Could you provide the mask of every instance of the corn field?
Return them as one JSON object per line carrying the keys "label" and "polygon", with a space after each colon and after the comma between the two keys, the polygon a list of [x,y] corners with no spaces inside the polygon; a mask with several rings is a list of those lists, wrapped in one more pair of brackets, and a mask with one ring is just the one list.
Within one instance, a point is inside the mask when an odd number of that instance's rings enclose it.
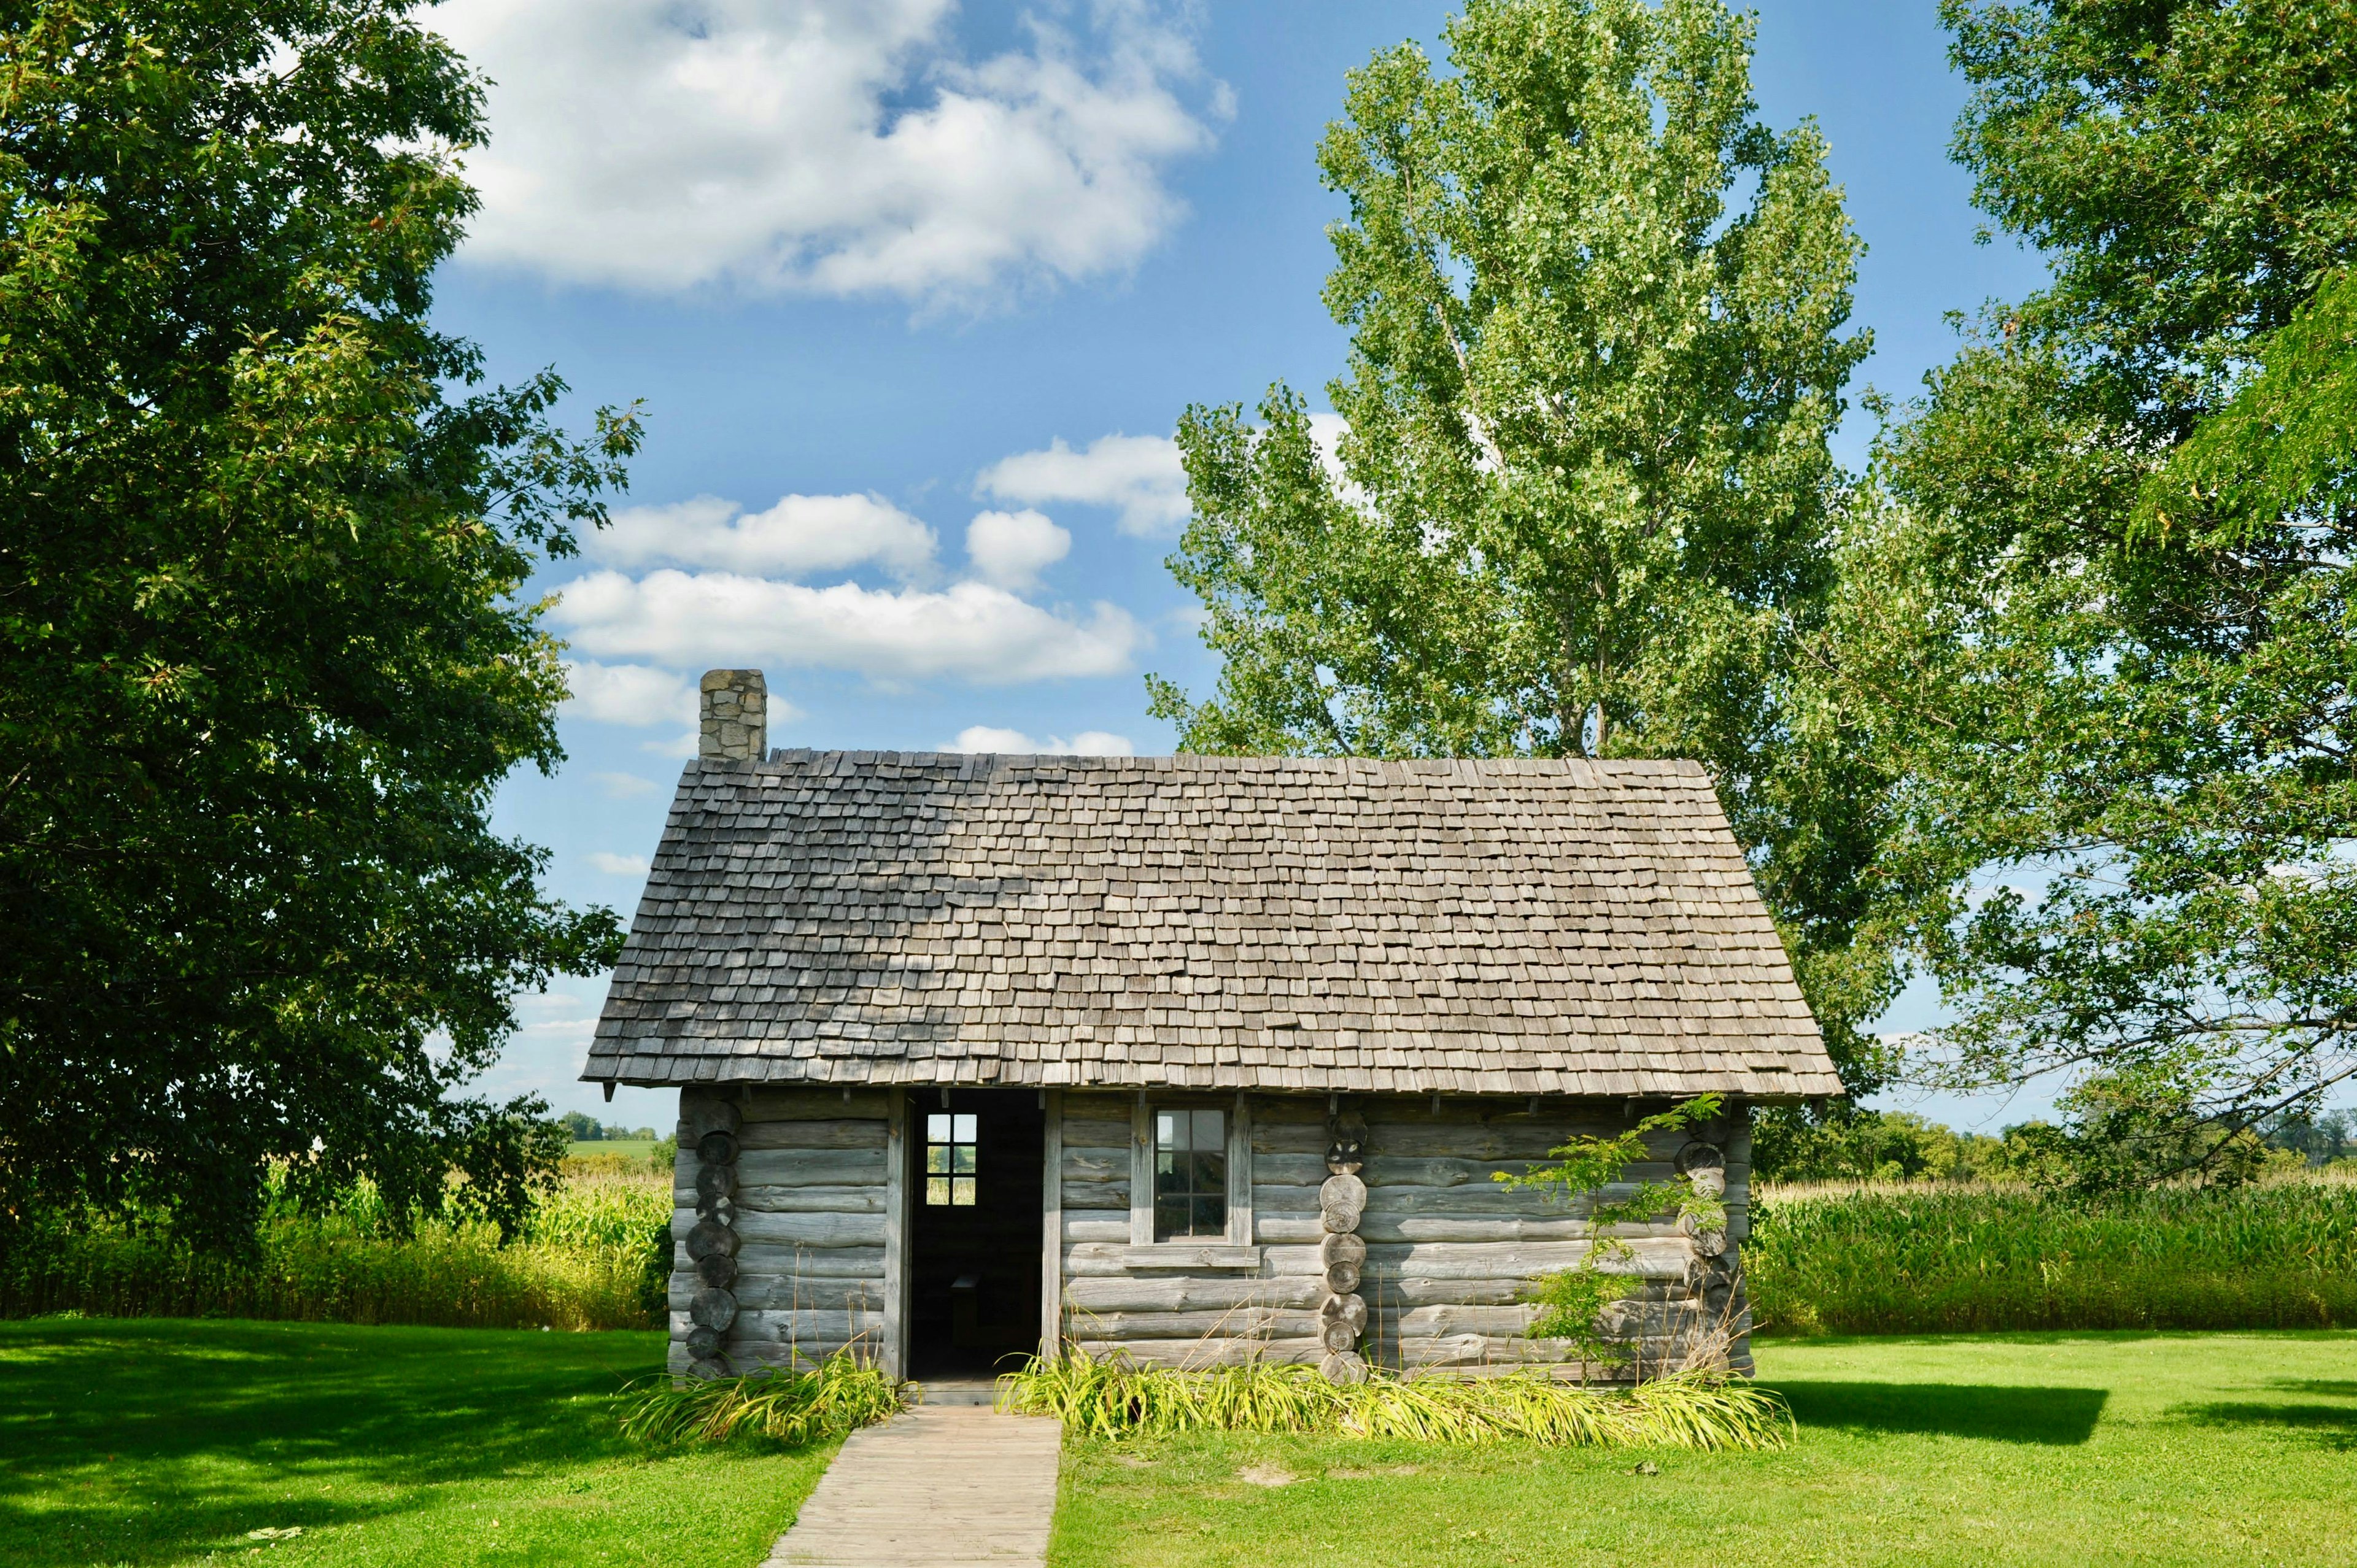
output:
{"label": "corn field", "polygon": [[1756,1317],[1766,1333],[1888,1333],[2052,1329],[2215,1329],[2357,1326],[2357,1182],[2308,1177],[2233,1188],[2172,1188],[2098,1200],[1996,1187],[1761,1187],[1743,1254]]}

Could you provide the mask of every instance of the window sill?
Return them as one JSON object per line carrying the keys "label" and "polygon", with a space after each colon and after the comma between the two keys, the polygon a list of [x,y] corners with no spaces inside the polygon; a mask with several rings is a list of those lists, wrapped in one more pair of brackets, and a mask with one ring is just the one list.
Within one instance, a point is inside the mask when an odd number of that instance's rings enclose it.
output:
{"label": "window sill", "polygon": [[1147,1245],[1126,1245],[1111,1249],[1113,1262],[1119,1267],[1133,1269],[1222,1269],[1258,1270],[1262,1261],[1262,1249],[1256,1245],[1234,1245],[1192,1241],[1172,1241]]}

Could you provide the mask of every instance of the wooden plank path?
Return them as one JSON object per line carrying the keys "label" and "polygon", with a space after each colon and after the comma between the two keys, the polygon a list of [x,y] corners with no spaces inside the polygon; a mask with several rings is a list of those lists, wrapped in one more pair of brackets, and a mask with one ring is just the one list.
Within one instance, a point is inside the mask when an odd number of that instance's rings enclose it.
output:
{"label": "wooden plank path", "polygon": [[1002,1415],[981,1406],[922,1405],[898,1418],[854,1433],[769,1558],[764,1568],[873,1568],[885,1563],[923,1568],[1039,1568],[1044,1563],[1057,1492],[1060,1427],[1055,1420]]}

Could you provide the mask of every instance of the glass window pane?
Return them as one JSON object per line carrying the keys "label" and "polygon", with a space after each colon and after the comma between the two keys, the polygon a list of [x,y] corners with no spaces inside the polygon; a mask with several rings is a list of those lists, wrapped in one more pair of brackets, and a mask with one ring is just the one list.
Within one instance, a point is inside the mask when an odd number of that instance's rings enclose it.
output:
{"label": "glass window pane", "polygon": [[926,1204],[932,1206],[946,1206],[949,1201],[949,1178],[941,1176],[928,1177],[926,1184]]}
{"label": "glass window pane", "polygon": [[1223,1149],[1225,1142],[1223,1127],[1223,1112],[1219,1110],[1198,1109],[1193,1113],[1193,1148],[1199,1152]]}
{"label": "glass window pane", "polygon": [[976,1139],[976,1116],[973,1114],[956,1114],[954,1118],[954,1143],[974,1143]]}
{"label": "glass window pane", "polygon": [[951,1169],[959,1174],[973,1174],[976,1169],[974,1146],[968,1144],[953,1144],[953,1158]]}
{"label": "glass window pane", "polygon": [[975,1182],[973,1177],[952,1177],[952,1201],[953,1206],[973,1206],[975,1201]]}
{"label": "glass window pane", "polygon": [[1183,1147],[1179,1126],[1179,1119],[1174,1112],[1163,1112],[1157,1114],[1157,1147],[1167,1150]]}
{"label": "glass window pane", "polygon": [[1157,1195],[1186,1192],[1186,1156],[1163,1153],[1157,1155],[1155,1190]]}
{"label": "glass window pane", "polygon": [[1192,1200],[1193,1232],[1197,1237],[1218,1238],[1224,1232],[1226,1219],[1226,1204],[1223,1197],[1198,1197]]}
{"label": "glass window pane", "polygon": [[945,1114],[930,1114],[927,1118],[927,1138],[932,1142],[950,1142],[950,1131],[951,1118]]}
{"label": "glass window pane", "polygon": [[1193,1168],[1190,1190],[1198,1194],[1225,1195],[1225,1159],[1223,1152],[1199,1153],[1192,1156]]}
{"label": "glass window pane", "polygon": [[1185,1198],[1169,1199],[1165,1198],[1156,1204],[1156,1238],[1161,1240],[1185,1236],[1189,1228],[1189,1205]]}
{"label": "glass window pane", "polygon": [[942,1174],[949,1170],[950,1147],[945,1144],[933,1144],[927,1146],[925,1169],[928,1173]]}

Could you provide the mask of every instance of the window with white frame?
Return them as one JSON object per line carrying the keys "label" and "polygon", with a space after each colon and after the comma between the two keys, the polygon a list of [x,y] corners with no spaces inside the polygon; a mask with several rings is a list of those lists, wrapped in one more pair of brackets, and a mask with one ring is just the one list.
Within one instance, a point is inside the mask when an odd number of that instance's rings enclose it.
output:
{"label": "window with white frame", "polygon": [[929,1206],[974,1206],[976,1200],[976,1116],[973,1114],[931,1113],[928,1115],[925,1153],[925,1203]]}
{"label": "window with white frame", "polygon": [[1217,1108],[1167,1107],[1154,1111],[1153,1236],[1155,1240],[1224,1239],[1228,1223],[1228,1160],[1226,1112]]}

